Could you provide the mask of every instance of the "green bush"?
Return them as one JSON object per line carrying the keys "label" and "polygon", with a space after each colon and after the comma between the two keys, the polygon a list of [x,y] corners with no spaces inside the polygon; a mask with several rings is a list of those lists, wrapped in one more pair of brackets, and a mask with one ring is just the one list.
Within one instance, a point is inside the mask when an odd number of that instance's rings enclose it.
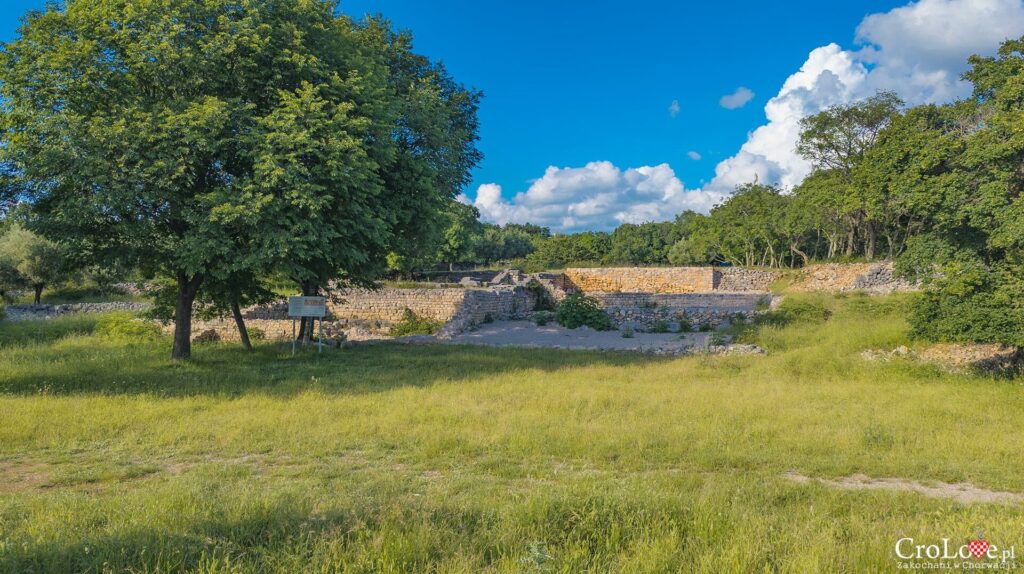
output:
{"label": "green bush", "polygon": [[161,336],[161,329],[152,322],[137,318],[130,312],[112,312],[101,315],[97,320],[94,333],[99,336],[114,340],[131,342],[155,340]]}
{"label": "green bush", "polygon": [[606,312],[600,308],[596,300],[581,294],[570,294],[559,304],[556,316],[558,323],[567,328],[574,329],[585,325],[600,331],[613,330],[612,323]]}
{"label": "green bush", "polygon": [[688,319],[684,318],[680,318],[678,321],[678,328],[677,332],[682,333],[693,331],[693,325]]}
{"label": "green bush", "polygon": [[621,333],[621,338],[634,338],[634,329],[630,326],[627,325],[622,328]]}
{"label": "green bush", "polygon": [[538,311],[534,316],[534,320],[537,326],[543,326],[547,324],[550,319],[550,314],[546,311]]}
{"label": "green bush", "polygon": [[431,335],[437,332],[443,324],[441,322],[420,317],[411,310],[406,308],[400,321],[392,326],[389,335],[393,337],[416,335]]}
{"label": "green bush", "polygon": [[0,320],[2,320],[7,317],[6,316],[6,306],[4,302],[0,300]]}
{"label": "green bush", "polygon": [[654,333],[670,333],[670,328],[668,322],[664,320],[657,320],[653,325],[651,331]]}
{"label": "green bush", "polygon": [[266,336],[265,332],[261,329],[257,327],[247,327],[247,332],[251,341],[258,341],[265,340]]}
{"label": "green bush", "polygon": [[832,315],[832,311],[821,298],[795,298],[791,296],[784,299],[778,309],[765,316],[765,322],[774,324],[783,325],[795,323],[817,323],[826,321]]}

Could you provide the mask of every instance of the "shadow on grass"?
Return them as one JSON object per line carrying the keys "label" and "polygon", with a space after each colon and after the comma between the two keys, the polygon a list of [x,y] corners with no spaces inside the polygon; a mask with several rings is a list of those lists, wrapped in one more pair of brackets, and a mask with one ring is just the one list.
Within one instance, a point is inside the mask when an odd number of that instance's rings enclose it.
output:
{"label": "shadow on grass", "polygon": [[167,358],[171,340],[164,338],[154,342],[134,343],[111,341],[69,330],[68,339],[60,340],[52,333],[30,345],[0,348],[0,361],[9,361],[5,377],[0,377],[0,393],[27,395],[47,394],[52,395],[91,394],[99,395],[148,394],[163,396],[205,395],[236,396],[258,393],[283,397],[309,391],[341,394],[380,392],[407,386],[421,387],[448,381],[472,381],[491,375],[520,371],[550,371],[589,366],[640,366],[671,359],[633,353],[480,347],[461,345],[411,345],[388,343],[343,349],[325,349],[321,355],[309,347],[293,357],[289,343],[263,343],[251,354],[232,344],[195,345],[192,362],[174,363]]}
{"label": "shadow on grass", "polygon": [[[301,529],[303,521],[308,518],[308,512],[296,506],[279,504],[258,510],[252,515],[237,521],[204,519],[189,524],[185,532],[173,532],[163,528],[142,528],[104,535],[85,532],[82,540],[75,542],[49,541],[10,545],[6,552],[0,552],[0,572],[123,572],[220,571],[226,565],[246,555],[243,549],[274,547],[288,542]],[[332,524],[337,527],[345,526],[343,517],[337,516]]]}

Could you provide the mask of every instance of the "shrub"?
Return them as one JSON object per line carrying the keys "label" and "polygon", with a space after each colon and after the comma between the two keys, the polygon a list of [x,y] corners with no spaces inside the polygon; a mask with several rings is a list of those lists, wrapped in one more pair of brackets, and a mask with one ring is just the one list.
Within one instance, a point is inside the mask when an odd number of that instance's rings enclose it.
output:
{"label": "shrub", "polygon": [[621,338],[634,338],[634,329],[630,326],[627,325],[622,328],[621,333]]}
{"label": "shrub", "polygon": [[4,302],[0,300],[0,320],[2,320],[7,317],[6,316],[6,306]]}
{"label": "shrub", "polygon": [[489,324],[494,322],[494,319],[492,314],[488,312],[484,316],[482,320],[482,323]]}
{"label": "shrub", "polygon": [[221,338],[219,334],[215,329],[209,329],[202,332],[198,335],[193,338],[192,342],[199,344],[219,342]]}
{"label": "shrub", "polygon": [[101,315],[97,320],[94,332],[100,336],[110,339],[129,342],[154,340],[161,336],[160,328],[152,322],[137,318],[129,312],[114,312]]}
{"label": "shrub", "polygon": [[543,326],[547,324],[550,319],[550,314],[546,311],[538,311],[534,316],[534,322],[539,326]]}
{"label": "shrub", "polygon": [[579,294],[570,294],[559,304],[556,318],[559,323],[566,328],[573,329],[585,325],[597,330],[607,331],[613,329],[612,323],[606,312],[600,308],[596,299]]}
{"label": "shrub", "polygon": [[766,315],[766,322],[784,325],[794,323],[807,323],[824,322],[831,316],[832,312],[826,305],[824,301],[818,298],[799,298],[787,297],[781,304],[777,310]]}
{"label": "shrub", "polygon": [[717,333],[712,333],[708,338],[708,346],[724,346],[726,343],[726,338],[723,334]]}
{"label": "shrub", "polygon": [[395,337],[414,335],[431,335],[437,332],[440,328],[442,324],[441,322],[420,317],[411,310],[406,308],[400,321],[392,326],[389,333],[390,336]]}
{"label": "shrub", "polygon": [[257,341],[265,340],[266,336],[265,332],[261,329],[257,327],[247,327],[247,332],[250,340]]}
{"label": "shrub", "polygon": [[713,330],[713,328],[710,322],[706,322],[708,323],[702,323],[699,328],[700,333],[701,332],[709,332]]}
{"label": "shrub", "polygon": [[678,328],[677,332],[682,333],[689,332],[693,330],[693,325],[688,319],[684,318],[680,318],[678,321]]}
{"label": "shrub", "polygon": [[670,328],[668,322],[664,320],[656,320],[651,329],[653,333],[670,333]]}

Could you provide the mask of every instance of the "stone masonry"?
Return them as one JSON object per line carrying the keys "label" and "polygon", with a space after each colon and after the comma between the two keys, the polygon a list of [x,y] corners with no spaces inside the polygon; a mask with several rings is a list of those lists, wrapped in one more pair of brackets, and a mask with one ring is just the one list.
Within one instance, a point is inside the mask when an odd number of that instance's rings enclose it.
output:
{"label": "stone masonry", "polygon": [[669,293],[711,292],[715,286],[714,269],[710,267],[687,267],[641,268],[569,268],[563,273],[562,286],[567,290],[577,290],[585,293],[598,292]]}

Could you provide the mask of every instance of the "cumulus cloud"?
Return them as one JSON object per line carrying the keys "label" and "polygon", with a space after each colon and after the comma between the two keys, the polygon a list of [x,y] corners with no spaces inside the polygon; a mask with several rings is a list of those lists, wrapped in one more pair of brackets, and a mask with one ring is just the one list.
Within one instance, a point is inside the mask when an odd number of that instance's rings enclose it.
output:
{"label": "cumulus cloud", "polygon": [[702,155],[699,152],[695,151],[690,151],[686,153],[688,154],[687,155],[691,160],[698,161],[702,159]]}
{"label": "cumulus cloud", "polygon": [[722,107],[732,110],[741,108],[747,104],[754,96],[754,92],[747,88],[741,86],[733,93],[721,97],[719,102]]}
{"label": "cumulus cloud", "polygon": [[737,154],[717,164],[715,177],[706,188],[723,193],[752,180],[779,184],[786,188],[796,185],[810,172],[810,166],[794,152],[799,133],[799,120],[833,105],[849,103],[869,96],[880,90],[894,90],[910,105],[945,102],[968,95],[970,86],[958,78],[967,68],[967,58],[974,53],[992,54],[1003,40],[1024,35],[1024,3],[1020,0],[921,0],[915,3],[864,18],[856,30],[857,50],[846,50],[834,43],[814,49],[799,70],[788,78],[779,92],[765,105],[766,123],[752,132]]}
{"label": "cumulus cloud", "polygon": [[[498,184],[481,185],[472,201],[486,220],[499,223],[531,222],[562,231],[612,228],[621,223],[666,220],[687,209],[705,212],[731,194],[737,185],[757,180],[791,189],[810,172],[810,166],[795,153],[801,119],[833,105],[850,103],[870,96],[880,89],[893,90],[910,105],[945,102],[968,95],[971,87],[960,79],[971,54],[992,54],[1004,39],[1024,36],[1024,0],[922,0],[889,11],[865,17],[857,28],[854,49],[846,49],[834,43],[812,49],[802,67],[786,79],[778,93],[765,104],[766,123],[751,132],[737,154],[717,164],[713,180],[701,189],[686,189],[668,164],[622,170],[608,162],[592,162],[583,167],[550,168],[525,191],[505,199]],[[741,88],[719,101],[726,108],[741,107],[754,96],[747,88]],[[679,104],[674,100],[668,111],[674,116]],[[690,159],[699,159],[699,153],[689,152]]]}
{"label": "cumulus cloud", "polygon": [[673,100],[668,108],[669,113],[672,118],[677,117],[681,110],[678,100]]}
{"label": "cumulus cloud", "polygon": [[608,230],[622,223],[637,223],[666,220],[687,209],[706,212],[724,196],[711,191],[687,190],[668,164],[621,169],[606,161],[590,162],[583,167],[551,167],[525,191],[517,193],[511,200],[503,199],[501,185],[485,184],[478,188],[474,203],[485,220],[500,224],[511,222],[530,222],[564,232],[583,230]]}

